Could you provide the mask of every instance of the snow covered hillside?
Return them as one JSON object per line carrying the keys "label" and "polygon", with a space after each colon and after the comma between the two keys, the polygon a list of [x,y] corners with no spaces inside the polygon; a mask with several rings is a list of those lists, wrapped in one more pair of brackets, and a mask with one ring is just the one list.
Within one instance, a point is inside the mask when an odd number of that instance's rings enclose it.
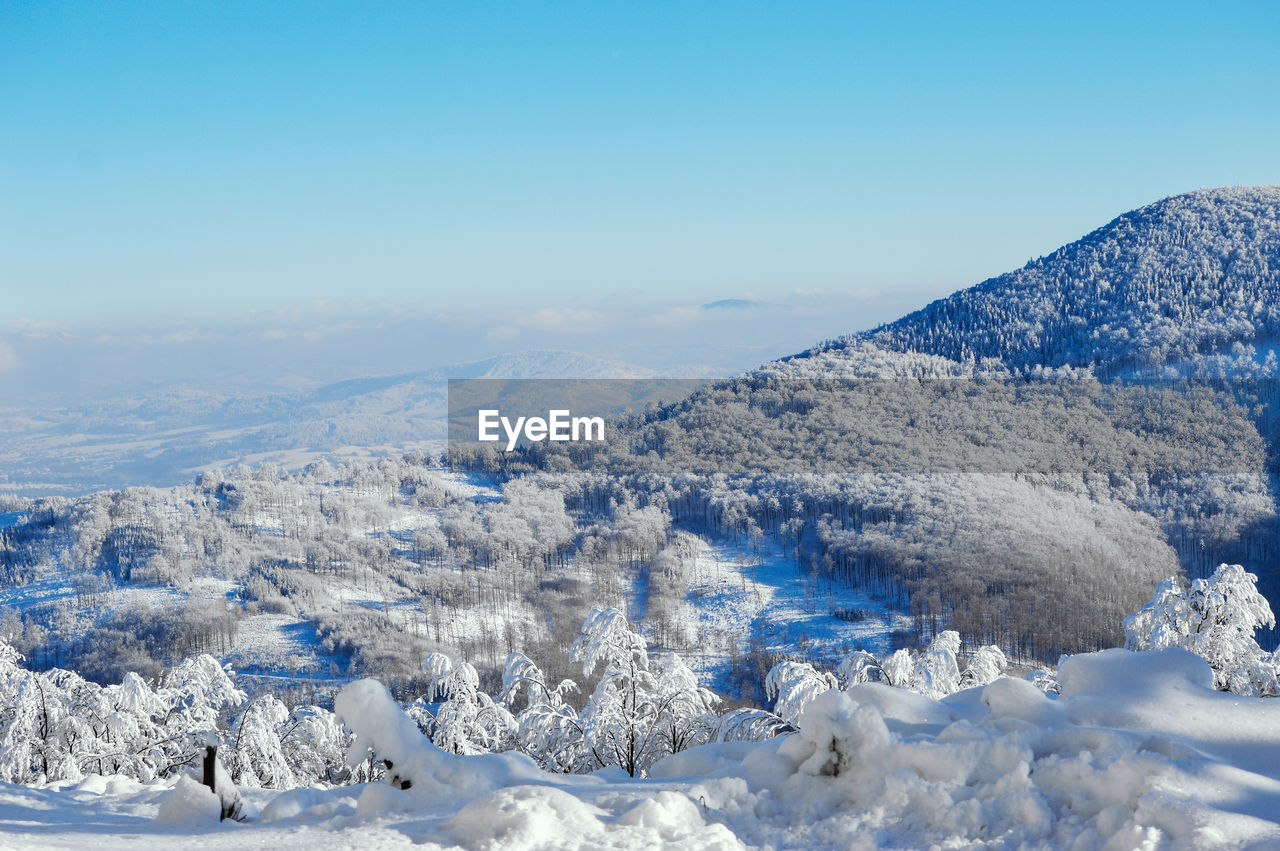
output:
{"label": "snow covered hillside", "polygon": [[731,691],[730,669],[735,658],[757,648],[774,657],[801,656],[833,663],[857,647],[883,656],[893,651],[893,633],[909,631],[910,619],[864,591],[817,574],[805,577],[793,558],[772,542],[755,552],[750,547],[722,542],[711,544],[693,537],[694,563],[689,571],[685,604],[667,619],[653,624],[657,639],[665,638],[668,630],[689,633],[696,637],[683,652],[701,682],[717,691]]}
{"label": "snow covered hillside", "polygon": [[1259,186],[1204,190],[1171,197],[1122,215],[1085,237],[1021,268],[961,291],[880,328],[820,346],[798,358],[845,350],[855,355],[863,342],[894,352],[938,356],[958,363],[993,358],[1010,367],[1094,367],[1101,376],[1128,367],[1142,367],[1161,375],[1163,365],[1217,350],[1235,343],[1264,345],[1280,331],[1280,186]]}

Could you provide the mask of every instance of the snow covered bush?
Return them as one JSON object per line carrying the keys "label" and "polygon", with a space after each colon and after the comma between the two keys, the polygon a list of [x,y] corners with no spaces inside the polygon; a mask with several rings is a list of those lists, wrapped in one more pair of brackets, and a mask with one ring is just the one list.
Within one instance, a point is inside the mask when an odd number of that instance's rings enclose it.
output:
{"label": "snow covered bush", "polygon": [[478,672],[469,662],[454,663],[442,654],[433,652],[424,662],[424,671],[434,676],[428,688],[429,695],[444,697],[436,713],[432,741],[444,750],[458,754],[471,754],[504,750],[512,747],[517,730],[516,720],[507,709],[480,690]]}
{"label": "snow covered bush", "polygon": [[516,716],[516,742],[519,749],[530,756],[545,770],[563,773],[586,769],[591,764],[576,710],[564,700],[567,693],[579,691],[577,685],[571,680],[563,680],[554,688],[550,688],[541,669],[522,652],[512,651],[504,664],[501,700],[509,710],[514,711],[523,690],[526,708]]}
{"label": "snow covered bush", "polygon": [[923,651],[913,652],[905,648],[897,650],[882,662],[866,651],[858,650],[847,655],[837,666],[837,675],[844,689],[866,682],[881,682],[937,699],[964,688],[986,685],[1003,676],[1009,662],[1002,650],[994,645],[985,645],[972,652],[962,671],[959,660],[961,641],[958,632],[948,630],[939,633]]}
{"label": "snow covered bush", "polygon": [[674,654],[668,653],[651,663],[644,639],[631,629],[624,615],[616,609],[593,609],[571,649],[572,659],[582,662],[584,675],[589,677],[598,666],[603,668],[600,679],[579,719],[586,749],[599,766],[617,765],[634,777],[664,756],[709,739],[716,723],[712,709],[720,699],[707,689],[699,687],[691,670]]}
{"label": "snow covered bush", "polygon": [[821,694],[838,687],[838,682],[833,675],[817,671],[809,662],[783,661],[771,669],[766,677],[765,688],[766,696],[775,701],[774,712],[787,723],[794,726],[807,706]]}
{"label": "snow covered bush", "polygon": [[1255,632],[1258,628],[1275,626],[1275,618],[1268,602],[1256,589],[1257,577],[1237,565],[1222,564],[1209,579],[1196,579],[1185,591],[1176,578],[1170,577],[1159,584],[1148,604],[1124,620],[1125,648],[1132,650],[1153,650],[1174,646],[1186,649],[1205,659],[1213,670],[1215,688],[1247,696],[1275,696],[1280,693],[1280,653],[1265,653],[1256,642]]}
{"label": "snow covered bush", "polygon": [[974,652],[969,661],[967,666],[960,679],[962,688],[986,685],[1001,677],[1008,664],[1008,660],[1002,650],[994,645],[985,645]]}
{"label": "snow covered bush", "polygon": [[954,631],[948,630],[939,633],[916,659],[910,682],[908,686],[911,690],[937,700],[960,689],[960,672],[956,654],[960,653],[961,642],[959,634]]}

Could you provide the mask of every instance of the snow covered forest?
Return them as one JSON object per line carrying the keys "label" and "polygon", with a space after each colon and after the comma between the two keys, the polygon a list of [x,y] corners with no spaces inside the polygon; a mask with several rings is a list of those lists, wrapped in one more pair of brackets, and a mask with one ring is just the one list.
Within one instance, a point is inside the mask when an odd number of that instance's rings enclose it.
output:
{"label": "snow covered forest", "polygon": [[1011,369],[1068,367],[1089,368],[1106,377],[1132,372],[1155,376],[1216,375],[1225,368],[1259,377],[1277,375],[1277,358],[1273,348],[1280,335],[1280,187],[1258,186],[1203,190],[1170,197],[1125,214],[1079,240],[1014,271],[960,291],[878,329],[818,346],[791,359],[801,361],[869,343],[892,352],[921,353],[964,364],[992,359]]}
{"label": "snow covered forest", "polygon": [[[357,680],[341,689],[333,708],[288,706],[269,694],[249,701],[230,670],[203,654],[172,668],[154,688],[134,672],[104,688],[65,670],[31,672],[7,643],[0,650],[0,783],[40,783],[51,795],[110,794],[124,810],[154,812],[154,829],[213,831],[226,815],[254,830],[323,819],[331,829],[354,829],[362,816],[391,816],[378,829],[401,831],[418,842],[536,844],[548,824],[580,823],[588,837],[620,830],[619,842],[696,840],[699,847],[734,847],[742,837],[796,846],[865,830],[896,844],[954,839],[1016,843],[1068,840],[1204,843],[1279,835],[1260,818],[1280,797],[1274,765],[1234,757],[1240,771],[1274,788],[1253,804],[1201,795],[1188,759],[1213,767],[1232,753],[1227,730],[1247,711],[1254,722],[1280,704],[1252,705],[1280,692],[1280,654],[1263,652],[1252,638],[1255,627],[1275,622],[1270,608],[1241,567],[1225,565],[1185,589],[1172,577],[1124,625],[1129,650],[1084,654],[1013,680],[1001,649],[989,645],[962,656],[960,636],[944,631],[919,653],[901,649],[883,659],[855,650],[829,672],[792,660],[770,669],[764,685],[775,708],[721,710],[719,697],[702,687],[677,653],[653,653],[617,609],[593,609],[572,645],[571,657],[594,686],[580,712],[564,699],[580,687],[568,680],[555,684],[521,651],[508,655],[497,694],[482,691],[474,666],[434,652],[421,662],[429,681],[424,695],[404,706],[374,679]],[[221,742],[215,789],[199,786],[187,771],[213,742]],[[1153,694],[1226,714],[1216,722],[1187,724],[1183,713],[1153,701]],[[761,802],[808,795],[804,820]],[[661,782],[663,791],[624,784],[646,776]],[[6,803],[25,798],[0,786],[0,825]],[[1216,688],[1233,693],[1231,709],[1212,700]],[[1151,808],[1171,804],[1179,810],[1154,821]],[[395,813],[414,813],[415,822],[397,825]],[[1151,737],[1154,730],[1177,730],[1174,738]],[[496,806],[501,819],[480,814]]]}

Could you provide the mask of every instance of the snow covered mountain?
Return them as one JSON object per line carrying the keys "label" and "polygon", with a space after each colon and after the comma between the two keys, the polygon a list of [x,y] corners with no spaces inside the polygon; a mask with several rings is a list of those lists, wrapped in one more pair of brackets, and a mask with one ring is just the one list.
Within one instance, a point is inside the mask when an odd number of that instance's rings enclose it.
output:
{"label": "snow covered mountain", "polygon": [[1015,370],[1033,367],[1092,367],[1099,376],[1137,369],[1164,374],[1160,368],[1200,356],[1231,353],[1234,344],[1255,345],[1259,364],[1280,337],[1280,185],[1210,189],[1174,196],[1124,214],[1086,236],[1018,269],[948,296],[887,325],[824,344],[797,356],[796,360],[823,354],[859,354],[867,344],[894,352],[940,356],[959,363],[992,358]]}

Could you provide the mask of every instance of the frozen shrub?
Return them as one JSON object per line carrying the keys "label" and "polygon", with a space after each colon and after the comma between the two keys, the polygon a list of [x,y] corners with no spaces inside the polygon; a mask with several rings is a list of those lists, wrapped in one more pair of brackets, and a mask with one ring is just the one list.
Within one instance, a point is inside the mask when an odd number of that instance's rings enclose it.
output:
{"label": "frozen shrub", "polygon": [[1275,626],[1275,618],[1267,601],[1256,589],[1257,577],[1237,565],[1224,564],[1208,579],[1196,579],[1185,591],[1176,578],[1170,577],[1159,584],[1148,604],[1124,620],[1127,650],[1153,650],[1174,646],[1188,650],[1204,658],[1213,670],[1215,688],[1247,696],[1275,696],[1280,693],[1280,660],[1277,653],[1265,654],[1254,638],[1257,628]]}

